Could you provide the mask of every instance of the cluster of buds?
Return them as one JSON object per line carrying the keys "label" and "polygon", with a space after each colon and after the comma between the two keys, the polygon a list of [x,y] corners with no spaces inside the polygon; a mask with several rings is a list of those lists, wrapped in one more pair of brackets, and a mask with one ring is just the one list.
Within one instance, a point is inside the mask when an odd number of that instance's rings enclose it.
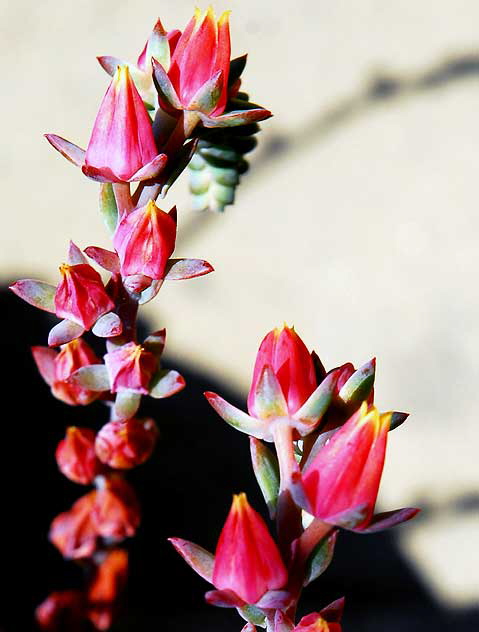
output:
{"label": "cluster of buds", "polygon": [[[266,627],[269,632],[286,632],[339,631],[343,602],[339,600],[318,613],[313,613],[294,623],[297,604],[303,587],[324,572],[331,561],[340,528],[360,533],[374,533],[411,519],[419,510],[412,507],[378,514],[374,513],[385,456],[388,432],[402,423],[408,415],[398,412],[380,413],[374,405],[375,360],[357,369],[348,363],[326,372],[317,355],[309,352],[294,329],[284,326],[268,333],[259,348],[248,398],[248,413],[236,408],[214,393],[205,393],[210,404],[227,423],[249,436],[253,469],[267,505],[271,519],[276,520],[276,540],[272,537],[264,520],[249,504],[245,494],[236,495],[213,554],[195,544],[178,538],[172,538],[173,545],[191,567],[216,588],[206,594],[206,600],[213,605],[236,608],[247,623],[242,632],[253,632],[257,626]],[[274,443],[275,451],[269,449],[265,443]]]}
{"label": "cluster of buds", "polygon": [[[101,427],[68,427],[55,452],[59,470],[74,483],[92,487],[69,508],[52,520],[49,539],[65,558],[77,561],[86,571],[85,589],[52,593],[37,610],[37,619],[42,629],[54,631],[82,629],[86,622],[99,630],[108,629],[118,608],[120,594],[126,582],[128,559],[121,542],[134,535],[140,522],[140,508],[134,489],[125,479],[126,471],[142,464],[152,455],[159,433],[154,419],[140,417],[139,410],[143,395],[159,399],[172,396],[186,385],[178,371],[162,369],[160,362],[166,339],[165,329],[155,331],[139,342],[137,331],[138,307],[155,298],[165,281],[186,280],[213,272],[211,264],[201,259],[173,258],[177,229],[177,209],[162,210],[157,204],[194,156],[203,130],[222,129],[228,137],[228,129],[251,125],[272,115],[269,111],[245,101],[237,109],[234,98],[238,94],[245,58],[230,60],[229,13],[225,13],[217,20],[211,8],[204,12],[197,10],[185,29],[166,31],[158,20],[135,64],[109,56],[98,57],[101,66],[112,78],[96,117],[86,150],[55,134],[45,135],[52,146],[90,178],[100,183],[100,212],[112,235],[112,250],[91,246],[83,250],[71,242],[56,286],[33,278],[18,281],[10,287],[18,296],[35,307],[54,314],[60,321],[49,332],[48,345],[31,348],[35,363],[54,396],[70,406],[85,406],[97,400],[107,405],[111,418]],[[87,332],[106,342],[103,358],[85,339]]]}
{"label": "cluster of buds", "polygon": [[[56,449],[58,469],[74,483],[92,487],[51,523],[50,540],[66,559],[76,560],[86,570],[85,588],[52,593],[36,610],[40,628],[54,632],[82,630],[86,624],[103,631],[111,627],[127,577],[128,556],[121,543],[134,535],[140,522],[140,507],[134,490],[125,478],[125,473],[150,458],[159,434],[155,422],[138,414],[142,397],[167,398],[186,386],[180,373],[160,367],[166,336],[163,328],[138,341],[137,320],[138,307],[155,298],[165,281],[189,279],[211,273],[212,265],[201,259],[173,258],[177,228],[177,208],[163,210],[156,204],[189,164],[196,207],[220,210],[233,199],[240,172],[245,170],[243,155],[254,147],[257,123],[272,115],[239,90],[246,57],[231,59],[228,12],[217,20],[212,9],[197,11],[184,30],[166,30],[158,20],[135,64],[109,56],[97,58],[112,79],[99,109],[86,150],[57,135],[47,134],[50,144],[91,179],[100,183],[100,212],[112,235],[112,250],[91,246],[83,250],[71,241],[57,286],[34,279],[17,280],[10,288],[25,301],[61,319],[49,332],[48,345],[31,349],[39,371],[55,397],[72,406],[102,401],[110,411],[109,421],[101,427],[70,427]],[[340,528],[370,534],[413,518],[418,510],[408,508],[376,514],[375,509],[389,431],[402,423],[408,415],[398,412],[380,413],[374,405],[375,360],[356,370],[350,362],[327,372],[315,353],[310,353],[295,331],[285,326],[269,333],[260,344],[248,398],[248,413],[238,409],[213,392],[205,393],[210,404],[227,423],[250,437],[252,466],[271,517],[277,524],[274,538],[262,516],[250,506],[245,494],[235,495],[214,554],[191,542],[177,538],[171,540],[178,552],[214,588],[205,594],[209,604],[237,609],[246,622],[243,632],[266,628],[268,632],[341,632],[343,598],[296,621],[297,604],[303,588],[324,572],[331,561]],[[103,358],[86,343],[86,331],[106,342]]]}

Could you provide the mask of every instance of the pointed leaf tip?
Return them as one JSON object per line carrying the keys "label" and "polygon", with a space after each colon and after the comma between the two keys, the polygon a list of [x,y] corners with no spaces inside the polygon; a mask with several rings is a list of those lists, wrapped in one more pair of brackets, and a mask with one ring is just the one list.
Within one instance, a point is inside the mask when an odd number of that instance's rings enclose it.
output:
{"label": "pointed leaf tip", "polygon": [[179,538],[168,538],[168,540],[174,547],[176,551],[180,554],[189,566],[198,574],[207,581],[212,583],[213,570],[214,566],[214,555],[202,547],[192,542]]}

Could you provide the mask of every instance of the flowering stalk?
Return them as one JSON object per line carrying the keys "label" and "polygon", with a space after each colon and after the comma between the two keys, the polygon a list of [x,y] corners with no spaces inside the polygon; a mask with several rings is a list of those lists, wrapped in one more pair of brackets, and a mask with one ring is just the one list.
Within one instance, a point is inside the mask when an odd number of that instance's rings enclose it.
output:
{"label": "flowering stalk", "polygon": [[[55,134],[45,135],[50,144],[91,179],[100,183],[100,211],[112,235],[112,251],[94,246],[82,250],[71,241],[57,286],[34,279],[19,280],[10,287],[18,296],[38,308],[55,314],[60,320],[49,333],[48,346],[36,346],[31,350],[39,370],[55,397],[68,404],[85,406],[98,399],[108,407],[110,420],[100,428],[70,427],[57,447],[56,458],[60,471],[74,483],[87,486],[87,492],[51,523],[49,539],[65,558],[78,561],[86,571],[84,590],[53,592],[37,610],[37,621],[42,629],[53,631],[83,629],[86,622],[98,630],[108,630],[119,609],[120,596],[126,582],[128,558],[121,542],[134,535],[142,517],[134,489],[125,479],[125,472],[145,462],[152,455],[159,433],[154,419],[143,419],[139,410],[142,397],[168,398],[186,386],[178,371],[162,369],[160,361],[167,337],[164,329],[150,333],[144,340],[138,340],[137,321],[139,307],[156,297],[165,282],[190,279],[213,272],[213,267],[202,259],[173,259],[177,228],[177,208],[166,211],[157,204],[192,159],[202,128],[227,130],[270,117],[270,111],[257,107],[232,108],[229,98],[236,93],[228,78],[239,79],[236,63],[230,60],[230,38],[227,12],[217,21],[211,7],[205,12],[197,11],[182,33],[178,30],[166,31],[159,19],[134,65],[106,55],[98,60],[112,78],[96,117],[86,150]],[[88,331],[105,341],[106,350],[100,359],[82,336]],[[259,523],[254,513],[247,513],[251,521]],[[276,585],[279,581],[273,577],[269,583]]]}

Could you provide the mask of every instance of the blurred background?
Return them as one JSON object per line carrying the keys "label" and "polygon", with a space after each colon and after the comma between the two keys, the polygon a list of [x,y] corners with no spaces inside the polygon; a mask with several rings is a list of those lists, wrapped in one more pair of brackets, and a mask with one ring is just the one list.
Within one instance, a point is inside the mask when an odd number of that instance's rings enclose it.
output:
{"label": "blurred background", "polygon": [[[345,538],[345,554],[326,574],[313,609],[324,605],[333,587],[348,597],[350,630],[436,629],[445,622],[454,630],[473,629],[479,622],[479,505],[478,424],[479,342],[477,167],[479,156],[479,4],[473,0],[424,0],[420,3],[397,0],[262,2],[215,2],[217,12],[230,7],[233,56],[250,53],[243,85],[254,101],[272,110],[275,118],[265,122],[235,204],[222,215],[190,212],[186,176],[170,191],[163,207],[178,206],[180,219],[177,255],[204,258],[213,264],[216,273],[190,282],[167,285],[143,313],[153,328],[167,327],[169,361],[191,376],[191,391],[176,404],[151,404],[175,458],[157,452],[158,463],[144,468],[145,539],[133,546],[139,568],[132,594],[130,627],[152,629],[162,592],[155,585],[179,559],[158,557],[159,569],[152,569],[152,547],[164,534],[147,525],[148,512],[159,520],[177,510],[183,532],[164,531],[214,546],[232,492],[254,487],[248,467],[246,439],[223,427],[201,402],[201,389],[218,390],[244,401],[259,341],[276,324],[293,324],[308,346],[315,349],[328,369],[350,360],[357,366],[377,356],[376,398],[379,408],[410,411],[409,422],[391,435],[379,501],[381,509],[421,505],[422,517],[386,536]],[[195,6],[189,1],[120,3],[109,0],[2,2],[0,23],[3,52],[2,138],[0,160],[3,183],[3,226],[0,235],[0,280],[4,286],[18,278],[35,277],[55,283],[70,237],[80,246],[110,244],[97,210],[98,187],[50,148],[41,134],[53,131],[84,147],[109,79],[94,59],[100,53],[135,60],[158,15],[167,29],[184,28]],[[45,540],[49,520],[79,494],[72,484],[60,481],[52,462],[54,446],[67,424],[84,423],[85,413],[49,401],[48,390],[32,368],[27,345],[44,343],[49,323],[34,310],[2,293],[2,336],[9,363],[19,366],[35,394],[20,407],[14,400],[24,396],[18,372],[10,372],[5,392],[15,411],[7,425],[7,445],[18,445],[24,432],[32,433],[18,474],[35,471],[36,481],[17,486],[11,468],[20,464],[14,450],[3,462],[17,525],[4,527],[14,542],[8,574],[18,578],[4,607],[6,631],[27,629],[32,606],[60,584],[63,563]],[[205,473],[204,495],[218,502],[218,517],[198,518],[206,509],[188,510],[188,466],[191,458]],[[226,614],[210,608],[194,621],[211,630]],[[163,630],[189,630],[185,608],[182,622],[163,613]],[[189,450],[180,479],[173,472],[179,450]],[[203,598],[204,581],[191,588],[190,608]],[[25,524],[32,531],[27,549],[18,533]],[[387,618],[392,597],[397,606],[396,626]],[[240,629],[239,619],[224,619],[224,630]],[[383,594],[371,613],[368,597]],[[182,490],[176,497],[167,491],[173,482]],[[148,589],[141,593],[141,572],[148,578]],[[397,595],[409,595],[407,613]],[[150,558],[149,570],[141,567],[140,557]],[[220,459],[217,441],[226,447]]]}

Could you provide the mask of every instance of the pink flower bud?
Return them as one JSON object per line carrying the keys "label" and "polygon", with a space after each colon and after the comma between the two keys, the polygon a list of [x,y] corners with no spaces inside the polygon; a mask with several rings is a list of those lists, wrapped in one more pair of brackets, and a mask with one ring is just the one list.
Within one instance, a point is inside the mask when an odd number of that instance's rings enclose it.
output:
{"label": "pink flower bud", "polygon": [[95,522],[92,519],[92,511],[95,504],[97,493],[95,490],[79,498],[69,510],[60,514],[53,520],[50,528],[49,537],[50,541],[54,544],[64,557],[69,558],[77,559],[91,556],[95,551],[98,537],[98,533]]}
{"label": "pink flower bud", "polygon": [[152,123],[141,98],[131,77],[127,66],[119,66],[101,104],[86,152],[82,169],[86,175],[105,181],[118,182],[126,182],[136,178],[138,172],[155,161],[158,155],[152,129]]}
{"label": "pink flower bud", "polygon": [[59,469],[66,477],[75,482],[82,484],[88,484],[92,483],[94,479],[103,469],[102,465],[98,460],[95,453],[95,433],[92,429],[72,426],[67,429],[65,439],[61,440],[58,445],[55,456]]}
{"label": "pink flower bud", "polygon": [[155,422],[151,419],[140,420],[132,418],[125,421],[112,421],[103,426],[96,437],[95,446],[96,454],[101,461],[113,468],[120,469],[128,469],[144,463],[150,456],[156,443],[158,432]]}
{"label": "pink flower bud", "polygon": [[252,382],[248,397],[248,408],[251,415],[257,416],[255,401],[257,386],[264,368],[268,365],[273,371],[280,384],[290,414],[294,414],[308,398],[318,385],[313,361],[305,345],[293,328],[284,326],[270,331],[263,340],[257,353]]}
{"label": "pink flower bud", "polygon": [[60,353],[52,349],[40,346],[32,347],[32,354],[42,376],[51,387],[52,394],[62,401],[70,405],[86,405],[97,399],[102,394],[97,391],[92,391],[73,383],[69,381],[70,376],[78,369],[84,366],[101,363],[91,348],[81,337],[62,346]]}
{"label": "pink flower bud", "polygon": [[126,551],[121,549],[116,549],[107,553],[104,559],[98,566],[88,591],[88,617],[96,629],[101,630],[106,630],[110,628],[118,606],[118,602],[126,584],[128,568],[128,555]]}
{"label": "pink flower bud", "polygon": [[197,94],[218,72],[222,72],[222,84],[221,93],[213,109],[204,113],[218,116],[224,111],[227,99],[227,88],[230,59],[230,39],[228,18],[229,12],[223,13],[217,23],[212,7],[203,13],[198,8],[179,39],[172,57],[168,75],[184,108],[188,108]]}
{"label": "pink flower bud", "polygon": [[158,361],[154,354],[146,350],[140,345],[130,342],[118,349],[107,353],[104,357],[105,363],[110,379],[112,393],[124,390],[129,390],[144,394],[148,394],[148,386],[154,373],[158,366]]}
{"label": "pink flower bud", "polygon": [[384,462],[388,431],[392,413],[380,414],[374,406],[369,411],[366,401],[361,407],[332,437],[320,450],[303,476],[304,487],[312,508],[312,513],[325,522],[332,524],[340,523],[345,520],[349,523],[348,512],[359,511],[359,516],[351,518],[356,522],[352,526],[358,529],[365,528],[371,520],[377,496]]}
{"label": "pink flower bud", "polygon": [[86,619],[86,603],[85,598],[82,592],[77,590],[65,590],[51,593],[36,609],[35,613],[35,617],[40,629],[49,632],[62,632],[66,630],[70,632],[81,632],[84,628],[84,623]]}
{"label": "pink flower bud", "polygon": [[108,295],[98,272],[88,264],[82,264],[72,265],[64,264],[59,268],[63,278],[57,287],[54,300],[56,313],[57,316],[75,322],[88,331],[101,316],[114,308],[114,303]]}
{"label": "pink flower bud", "polygon": [[137,275],[143,275],[159,281],[164,277],[165,267],[175,247],[176,233],[176,215],[167,213],[157,207],[153,200],[150,200],[146,206],[139,208],[128,214],[124,215],[118,225],[113,238],[113,244],[119,256],[122,276]]}
{"label": "pink flower bud", "polygon": [[231,590],[248,604],[256,603],[268,590],[275,590],[283,587],[289,577],[277,547],[260,515],[249,505],[245,493],[233,496],[233,503],[217,544],[213,574],[213,583],[219,590]]}

